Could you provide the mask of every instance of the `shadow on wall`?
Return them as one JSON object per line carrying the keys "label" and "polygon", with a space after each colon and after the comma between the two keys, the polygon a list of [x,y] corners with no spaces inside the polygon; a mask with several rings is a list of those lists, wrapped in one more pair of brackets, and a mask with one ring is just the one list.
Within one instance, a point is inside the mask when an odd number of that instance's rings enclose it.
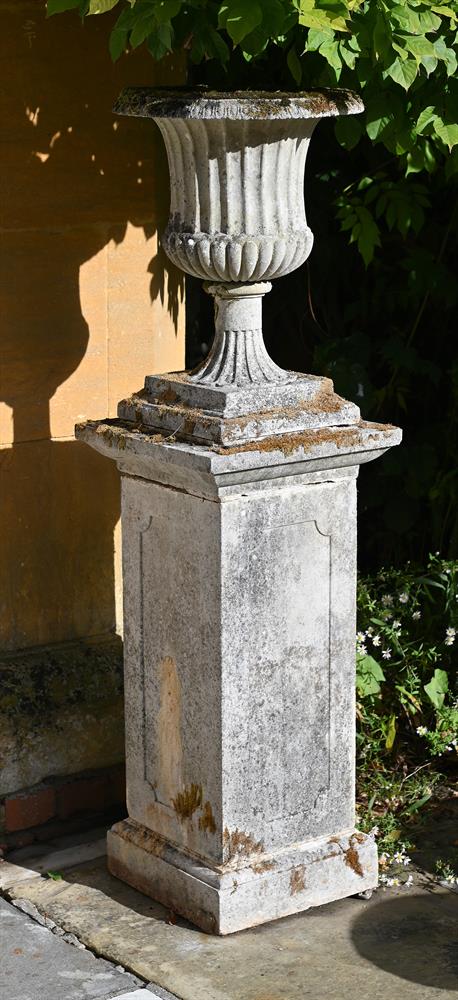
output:
{"label": "shadow on wall", "polygon": [[431,888],[429,895],[407,895],[410,890],[402,890],[406,896],[383,899],[374,905],[367,906],[353,924],[352,937],[354,945],[361,956],[377,967],[399,978],[431,988],[435,997],[438,990],[457,991],[458,987],[458,943],[457,896],[451,891]]}
{"label": "shadow on wall", "polygon": [[[144,241],[155,236],[168,214],[167,172],[161,138],[152,123],[117,119],[110,113],[115,97],[126,83],[161,84],[179,82],[182,72],[170,62],[156,68],[150,56],[136,53],[113,67],[107,52],[107,24],[95,18],[83,28],[73,14],[45,20],[43,4],[32,2],[15,5],[0,2],[5,50],[2,61],[8,90],[3,118],[2,241],[1,289],[2,325],[0,406],[2,501],[0,518],[1,596],[0,647],[13,649],[106,633],[115,629],[113,533],[119,515],[118,478],[114,465],[72,439],[75,420],[115,413],[113,395],[123,376],[123,352],[136,352],[135,330],[118,319],[114,335],[110,323],[110,292],[129,305],[129,277],[115,257],[129,229],[142,228]],[[165,304],[177,329],[179,303],[184,293],[180,279],[160,251],[150,262],[150,295]],[[81,302],[80,273],[86,262],[91,261]],[[59,397],[59,388],[80,368],[80,373]]]}

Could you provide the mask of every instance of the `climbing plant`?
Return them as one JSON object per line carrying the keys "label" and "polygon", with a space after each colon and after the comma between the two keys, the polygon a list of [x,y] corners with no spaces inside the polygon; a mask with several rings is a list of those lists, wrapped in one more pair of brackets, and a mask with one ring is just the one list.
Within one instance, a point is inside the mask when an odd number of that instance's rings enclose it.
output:
{"label": "climbing plant", "polygon": [[240,57],[271,86],[272,51],[283,83],[291,87],[348,86],[361,91],[366,107],[365,116],[340,119],[335,126],[338,142],[352,150],[366,135],[373,144],[381,144],[398,162],[397,178],[380,166],[374,173],[357,178],[338,198],[338,218],[368,264],[381,241],[381,229],[398,230],[403,235],[421,230],[429,203],[426,185],[415,176],[444,168],[446,181],[458,171],[457,0],[284,0],[85,0],[47,0],[48,15],[74,8],[82,17],[97,16],[117,8],[120,14],[111,30],[109,42],[112,59],[117,60],[126,48],[145,44],[154,59],[159,60],[169,52],[186,49],[192,65],[211,60],[225,70],[230,83],[234,83],[233,65]]}

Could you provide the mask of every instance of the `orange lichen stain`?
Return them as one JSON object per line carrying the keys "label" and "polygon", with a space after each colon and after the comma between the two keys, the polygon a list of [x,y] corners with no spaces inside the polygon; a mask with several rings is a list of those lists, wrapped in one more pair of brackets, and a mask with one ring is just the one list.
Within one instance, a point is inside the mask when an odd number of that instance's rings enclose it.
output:
{"label": "orange lichen stain", "polygon": [[183,791],[178,793],[172,801],[173,808],[177,814],[183,821],[191,818],[196,810],[202,806],[202,786],[193,783],[188,787],[183,789]]}
{"label": "orange lichen stain", "polygon": [[290,879],[290,885],[291,895],[295,894],[304,890],[305,888],[305,865],[299,865],[291,870]]}
{"label": "orange lichen stain", "polygon": [[210,802],[206,801],[204,806],[202,815],[199,819],[198,825],[200,830],[214,834],[216,831],[216,824],[214,819]]}
{"label": "orange lichen stain", "polygon": [[223,844],[226,849],[228,861],[238,858],[244,858],[254,854],[264,854],[264,844],[261,842],[257,842],[249,835],[237,829],[231,832],[226,827],[223,834]]}
{"label": "orange lichen stain", "polygon": [[170,656],[165,656],[159,664],[160,702],[158,717],[158,748],[156,794],[158,801],[164,804],[168,804],[176,793],[177,788],[183,786],[182,763],[181,717],[181,686],[176,661]]}
{"label": "orange lichen stain", "polygon": [[363,869],[360,861],[358,852],[353,844],[355,840],[360,843],[362,841],[358,839],[358,835],[353,835],[350,839],[348,849],[344,852],[345,864],[353,870],[358,876],[363,877],[364,875]]}
{"label": "orange lichen stain", "polygon": [[160,390],[158,394],[158,401],[163,404],[173,404],[177,399],[177,394],[175,390],[170,386],[166,386],[165,389]]}
{"label": "orange lichen stain", "polygon": [[253,864],[251,866],[252,871],[257,874],[262,874],[267,871],[269,871],[276,867],[276,863],[274,861],[265,859],[265,861],[260,861]]}

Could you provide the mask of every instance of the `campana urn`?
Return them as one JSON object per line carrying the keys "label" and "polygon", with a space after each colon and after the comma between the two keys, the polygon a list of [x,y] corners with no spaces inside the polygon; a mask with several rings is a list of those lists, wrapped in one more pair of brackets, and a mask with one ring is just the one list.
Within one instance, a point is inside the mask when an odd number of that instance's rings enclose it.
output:
{"label": "campana urn", "polygon": [[362,421],[358,407],[335,394],[331,379],[282,370],[269,358],[262,337],[262,301],[275,279],[298,267],[311,252],[313,237],[307,224],[304,197],[305,160],[312,133],[321,118],[362,111],[360,99],[346,91],[274,94],[140,90],[124,91],[115,111],[154,119],[165,140],[170,170],[171,208],[162,246],[180,269],[202,280],[215,301],[215,339],[209,355],[194,371],[147,375],[144,388],[119,404],[117,420],[90,421],[77,427],[77,437],[117,462],[122,484],[122,514],[127,792],[128,819],[115,824],[107,836],[109,871],[210,933],[227,934],[350,895],[368,894],[377,884],[377,850],[374,838],[355,826],[356,481],[360,465],[379,457],[402,438],[398,428]]}

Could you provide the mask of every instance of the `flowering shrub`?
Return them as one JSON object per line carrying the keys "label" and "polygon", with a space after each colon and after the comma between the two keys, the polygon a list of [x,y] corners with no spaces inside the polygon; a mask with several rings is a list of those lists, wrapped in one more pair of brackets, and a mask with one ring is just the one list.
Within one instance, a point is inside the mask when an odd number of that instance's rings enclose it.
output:
{"label": "flowering shrub", "polygon": [[444,770],[455,761],[458,747],[458,706],[457,675],[458,653],[458,562],[446,561],[431,555],[424,574],[409,565],[403,570],[382,570],[374,576],[360,580],[358,592],[357,677],[357,707],[358,787],[362,823],[366,830],[378,823],[383,844],[392,845],[401,834],[401,829],[431,798]]}

